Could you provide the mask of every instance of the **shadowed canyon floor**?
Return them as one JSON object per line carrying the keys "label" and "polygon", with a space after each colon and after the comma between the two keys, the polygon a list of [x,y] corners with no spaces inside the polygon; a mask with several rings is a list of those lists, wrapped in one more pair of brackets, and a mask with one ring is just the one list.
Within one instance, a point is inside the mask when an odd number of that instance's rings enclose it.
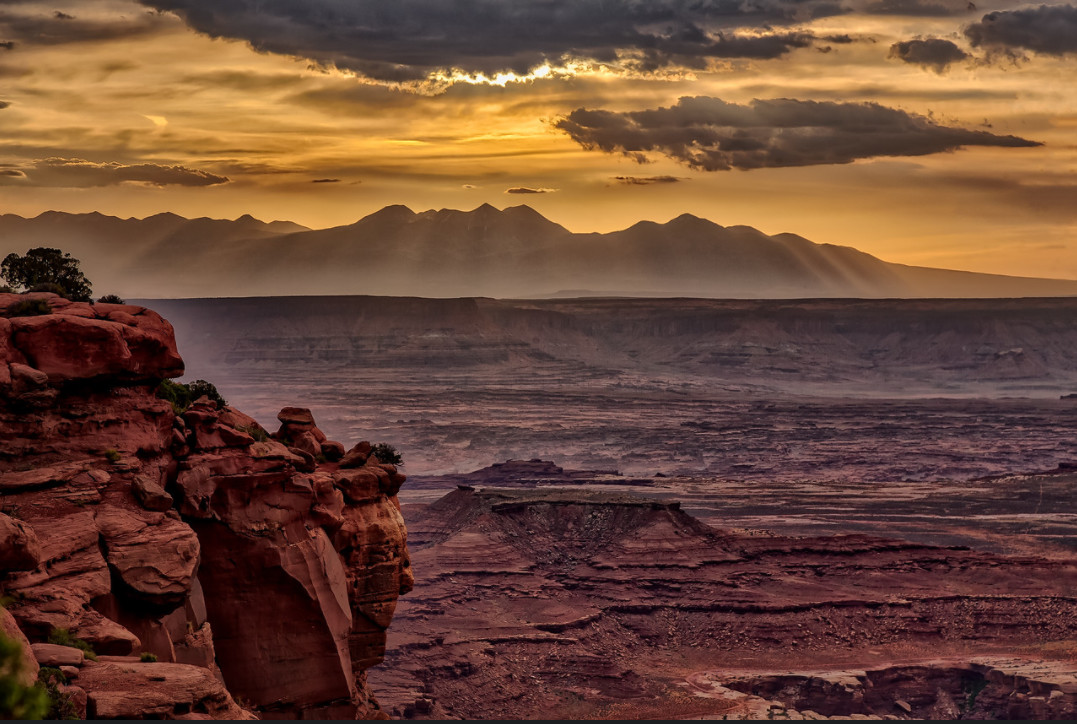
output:
{"label": "shadowed canyon floor", "polygon": [[370,672],[383,707],[405,717],[976,717],[1072,717],[1077,699],[1076,497],[1077,425],[1077,379],[1077,300],[755,302],[603,299],[554,301],[438,300],[358,297],[163,301],[196,376],[208,377],[257,416],[271,416],[282,390],[313,408],[330,435],[391,441],[403,450],[410,479],[400,494],[417,582],[389,636],[386,665]]}

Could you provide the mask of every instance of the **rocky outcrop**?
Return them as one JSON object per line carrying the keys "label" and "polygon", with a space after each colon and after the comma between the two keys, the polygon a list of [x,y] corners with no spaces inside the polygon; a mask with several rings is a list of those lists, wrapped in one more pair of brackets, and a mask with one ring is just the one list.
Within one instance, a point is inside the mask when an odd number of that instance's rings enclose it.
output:
{"label": "rocky outcrop", "polygon": [[233,695],[254,711],[293,718],[379,716],[378,704],[366,686],[365,670],[381,661],[397,598],[412,586],[405,530],[395,495],[406,477],[368,455],[359,467],[343,470],[328,461],[342,458],[345,446],[326,439],[308,410],[285,407],[275,439],[243,412],[202,399],[180,413],[153,393],[160,380],[183,373],[170,324],[150,310],[126,305],[72,303],[50,294],[0,295],[0,587],[12,600],[11,613],[42,659],[61,661],[46,642],[51,637],[86,640],[103,659],[77,663],[77,688],[84,692],[87,715],[102,718],[236,718],[244,715]]}
{"label": "rocky outcrop", "polygon": [[83,661],[69,679],[86,694],[86,717],[98,719],[210,719],[247,720],[257,718],[238,705],[218,677],[206,667],[174,663],[143,662],[133,657],[108,657],[99,661]]}
{"label": "rocky outcrop", "polygon": [[830,718],[946,720],[962,719],[1049,720],[1072,719],[1077,713],[1077,667],[1071,662],[992,656],[933,659],[862,669],[788,670],[769,671],[723,670],[699,672],[688,677],[685,683],[696,695],[729,703],[728,718],[749,719],[825,719]]}

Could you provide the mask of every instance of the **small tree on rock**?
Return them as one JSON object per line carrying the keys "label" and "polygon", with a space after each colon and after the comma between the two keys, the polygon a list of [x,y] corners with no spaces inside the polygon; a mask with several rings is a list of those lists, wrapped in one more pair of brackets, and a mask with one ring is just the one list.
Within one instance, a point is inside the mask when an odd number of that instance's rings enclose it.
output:
{"label": "small tree on rock", "polygon": [[403,466],[403,460],[401,455],[393,445],[385,443],[379,443],[372,446],[371,455],[377,458],[379,462],[392,464],[398,466]]}
{"label": "small tree on rock", "polygon": [[39,247],[31,249],[24,255],[13,253],[6,256],[0,264],[0,278],[14,287],[29,290],[39,287],[55,285],[57,292],[74,301],[89,302],[92,298],[91,284],[80,269],[79,261],[69,254],[54,248]]}

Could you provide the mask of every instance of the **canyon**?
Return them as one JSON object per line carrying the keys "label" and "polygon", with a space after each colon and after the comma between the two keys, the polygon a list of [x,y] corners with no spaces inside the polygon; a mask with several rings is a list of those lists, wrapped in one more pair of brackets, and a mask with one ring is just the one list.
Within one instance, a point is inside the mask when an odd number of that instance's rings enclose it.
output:
{"label": "canyon", "polygon": [[820,491],[810,484],[731,487],[695,481],[697,496],[684,496],[690,481],[663,479],[616,484],[575,471],[571,483],[545,472],[508,487],[485,487],[488,470],[431,503],[404,504],[418,585],[400,608],[384,666],[371,678],[388,708],[406,718],[532,718],[550,712],[577,718],[824,718],[1069,718],[1077,709],[1077,666],[1075,642],[1074,471],[999,479],[957,490],[957,486],[900,486],[856,496],[849,486]]}
{"label": "canyon", "polygon": [[[521,300],[348,297],[156,300],[144,306],[71,303],[47,294],[0,295],[2,546],[5,631],[25,639],[31,665],[64,667],[64,691],[86,716],[107,717],[696,718],[1071,718],[1077,714],[1077,450],[1073,443],[1077,300]],[[230,404],[201,399],[179,413],[153,393],[159,379],[181,375],[213,381]],[[60,629],[92,645],[97,660],[48,639]],[[397,445],[404,468],[375,459],[371,442]],[[15,304],[45,301],[49,313],[19,317]]]}
{"label": "canyon", "polygon": [[1050,718],[1072,716],[1077,685],[1073,585],[1077,524],[1072,353],[1077,337],[1072,299],[763,301],[614,299],[524,300],[318,297],[154,301],[174,320],[195,374],[212,379],[256,415],[273,413],[267,388],[304,401],[336,436],[392,440],[403,452],[410,480],[400,494],[417,586],[399,605],[383,665],[368,673],[386,711],[405,718],[660,717]]}
{"label": "canyon", "polygon": [[[256,418],[273,421],[280,391],[313,410],[324,429],[336,439],[388,439],[403,452],[412,476],[464,473],[508,459],[542,458],[569,468],[619,471],[629,476],[685,473],[737,479],[887,480],[965,478],[1051,468],[1073,458],[1074,399],[1060,399],[1076,391],[1077,299],[949,300],[645,300],[637,299],[517,300],[356,297],[272,298],[146,301],[172,320],[191,375],[211,380]],[[886,455],[864,454],[886,439]]]}

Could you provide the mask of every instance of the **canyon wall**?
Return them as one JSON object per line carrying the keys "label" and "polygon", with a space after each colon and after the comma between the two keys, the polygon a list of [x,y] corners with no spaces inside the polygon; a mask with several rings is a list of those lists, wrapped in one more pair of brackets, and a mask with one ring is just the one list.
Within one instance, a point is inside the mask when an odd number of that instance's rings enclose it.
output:
{"label": "canyon wall", "polygon": [[[380,463],[366,442],[350,449],[325,438],[306,409],[285,408],[272,435],[244,413],[202,398],[182,411],[154,395],[160,381],[184,373],[171,325],[152,310],[128,305],[73,303],[50,294],[0,295],[0,584],[13,620],[5,619],[5,630],[26,635],[38,664],[61,667],[67,682],[60,687],[79,712],[92,718],[323,718],[385,718],[366,683],[366,670],[383,660],[386,633],[399,596],[412,588],[405,529],[396,495],[405,477],[392,465]],[[64,644],[88,643],[96,657]]]}

